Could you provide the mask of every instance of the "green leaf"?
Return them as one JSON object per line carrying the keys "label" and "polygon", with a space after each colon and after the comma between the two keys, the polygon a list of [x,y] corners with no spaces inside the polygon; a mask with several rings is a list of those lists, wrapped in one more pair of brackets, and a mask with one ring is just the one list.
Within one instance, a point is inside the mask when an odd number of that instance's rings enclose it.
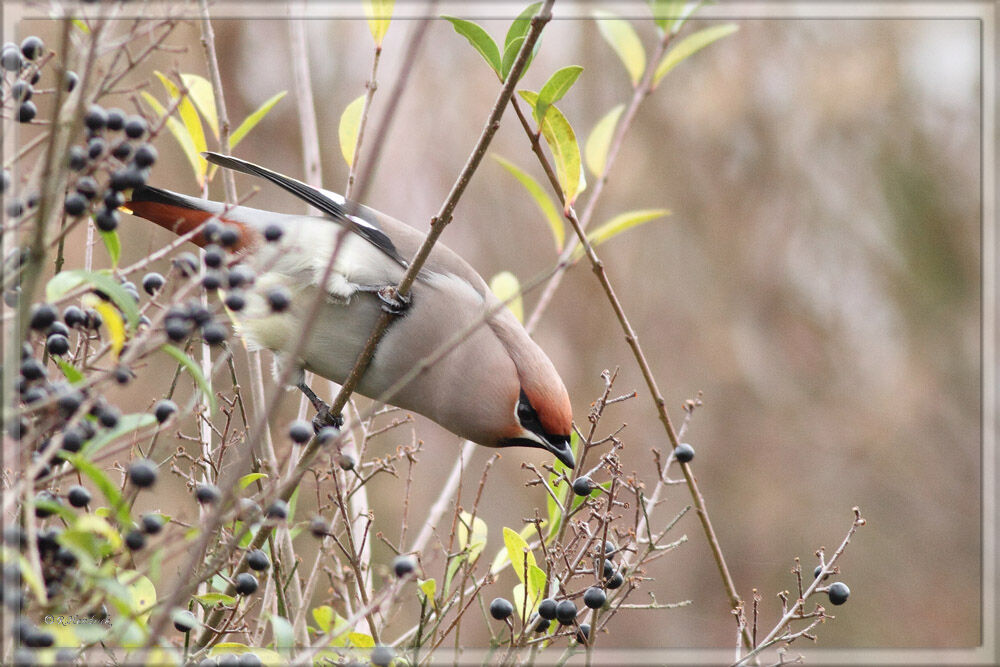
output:
{"label": "green leaf", "polygon": [[342,154],[348,166],[353,166],[359,130],[366,96],[362,95],[350,102],[341,115],[339,125],[339,139]]}
{"label": "green leaf", "polygon": [[211,592],[192,596],[198,602],[206,609],[211,609],[218,606],[225,606],[229,607],[237,605],[237,600],[235,597],[216,592]]}
{"label": "green leaf", "polygon": [[312,609],[312,615],[320,631],[324,633],[329,633],[335,614],[333,609],[328,605],[323,605]]}
{"label": "green leaf", "polygon": [[46,297],[49,302],[55,301],[71,291],[83,285],[88,285],[100,291],[112,300],[118,308],[125,316],[132,329],[137,325],[140,316],[136,302],[132,298],[116,280],[106,273],[77,269],[63,271],[55,275],[46,285]]}
{"label": "green leaf", "polygon": [[541,7],[542,2],[536,2],[525,8],[515,19],[511,24],[505,37],[504,45],[506,50],[512,42],[519,38],[524,38],[527,34],[530,28],[530,24],[531,20]]}
{"label": "green leaf", "polygon": [[287,91],[281,91],[264,102],[260,107],[249,115],[231,134],[229,138],[229,148],[233,149],[270,111],[287,93]]}
{"label": "green leaf", "polygon": [[530,565],[528,569],[528,579],[527,583],[528,591],[530,596],[529,600],[533,606],[530,611],[534,610],[533,608],[544,596],[546,589],[547,579],[545,571],[536,565]]}
{"label": "green leaf", "polygon": [[[511,43],[506,46],[504,52],[501,62],[501,78],[505,82],[525,39],[524,37],[519,37],[514,39]],[[525,70],[522,70],[522,77]]]}
{"label": "green leaf", "polygon": [[495,275],[490,282],[490,288],[500,301],[507,302],[507,306],[518,320],[523,323],[524,315],[521,294],[521,288],[517,277],[512,273],[508,271],[504,271]]}
{"label": "green leaf", "polygon": [[655,23],[662,33],[667,32],[671,27],[675,23],[679,20],[683,20],[687,15],[685,11],[686,0],[649,0]]}
{"label": "green leaf", "polygon": [[645,69],[646,63],[645,50],[631,23],[610,12],[599,10],[594,12],[600,33],[616,53],[628,71],[633,86],[637,85]]}
{"label": "green leaf", "polygon": [[175,359],[192,377],[197,385],[209,402],[211,412],[216,411],[216,401],[210,385],[198,364],[180,349],[170,344],[164,344],[161,349]]}
{"label": "green leaf", "polygon": [[71,19],[72,24],[78,29],[85,34],[89,35],[91,32],[90,28],[83,21],[79,19]]}
{"label": "green leaf", "polygon": [[540,91],[534,109],[534,116],[537,122],[543,117],[548,107],[562,99],[575,82],[583,70],[581,66],[572,65],[562,68],[553,73]]}
{"label": "green leaf", "polygon": [[116,231],[107,231],[97,230],[109,254],[113,268],[117,268],[121,254],[121,244],[119,236]]}
{"label": "green leaf", "polygon": [[592,245],[596,246],[633,227],[655,219],[669,215],[670,211],[666,209],[649,209],[632,211],[620,214],[588,233],[588,239]]}
{"label": "green leaf", "polygon": [[679,32],[686,22],[692,16],[705,4],[705,0],[697,0],[697,1],[686,3],[679,16],[674,21],[670,29],[671,34],[676,34]]}
{"label": "green leaf", "polygon": [[507,551],[507,555],[516,574],[519,580],[523,583],[525,582],[525,564],[529,567],[536,564],[535,558],[526,541],[521,535],[508,527],[504,527],[503,532],[504,541]]}
{"label": "green leaf", "polygon": [[70,384],[75,385],[84,381],[85,377],[81,371],[69,363],[56,357],[54,360],[61,370],[63,374],[70,383]]}
{"label": "green leaf", "polygon": [[84,445],[78,456],[85,458],[90,458],[108,444],[134,431],[154,425],[157,421],[152,414],[128,414],[122,416],[116,426],[112,429],[100,432]]}
{"label": "green leaf", "polygon": [[565,242],[565,227],[561,216],[554,202],[541,185],[532,177],[511,162],[497,155],[492,156],[511,173],[528,191],[545,217],[553,236],[557,252],[561,252]]}
{"label": "green leaf", "polygon": [[283,655],[290,658],[290,650],[295,644],[294,630],[292,624],[286,619],[280,616],[272,615],[270,619],[271,621],[275,648]]}
{"label": "green leaf", "polygon": [[612,109],[597,122],[591,132],[585,144],[584,151],[584,157],[586,165],[594,176],[599,177],[603,174],[606,166],[609,149],[619,119],[625,107],[622,103]]}
{"label": "green leaf", "polygon": [[478,24],[455,17],[442,16],[451,23],[456,32],[467,39],[472,46],[479,52],[496,74],[500,77],[501,67],[501,59],[499,49],[490,35]]}
{"label": "green leaf", "polygon": [[436,580],[432,578],[430,579],[418,581],[418,587],[426,600],[429,601],[433,608],[437,609],[436,598]]}
{"label": "green leaf", "polygon": [[180,74],[181,78],[188,91],[190,97],[201,116],[208,124],[215,138],[219,141],[219,124],[214,91],[212,84],[206,78],[193,74]]}
{"label": "green leaf", "polygon": [[[555,105],[551,105],[547,110],[541,124],[541,132],[553,155],[557,174],[563,193],[566,208],[572,205],[585,185],[582,178],[583,172],[580,151],[574,131],[566,118]],[[522,90],[518,93],[534,108],[538,97],[537,93]]]}
{"label": "green leaf", "polygon": [[654,89],[666,74],[686,59],[712,43],[737,31],[739,27],[735,24],[725,24],[709,27],[688,35],[667,52],[656,68],[652,84]]}
{"label": "green leaf", "polygon": [[82,561],[85,557],[91,564],[95,564],[120,548],[122,543],[119,533],[112,528],[105,519],[94,514],[83,514],[57,537],[60,544],[72,550]]}
{"label": "green leaf", "polygon": [[80,454],[76,454],[66,457],[74,468],[89,479],[103,495],[113,509],[119,525],[123,527],[129,527],[133,525],[128,504],[124,501],[118,486],[111,481],[102,470]]}
{"label": "green leaf", "polygon": [[252,483],[260,479],[265,479],[269,476],[267,474],[258,472],[256,473],[250,473],[241,477],[238,482],[240,489],[244,489]]}
{"label": "green leaf", "polygon": [[177,108],[177,112],[180,117],[184,129],[189,137],[196,156],[196,165],[195,174],[199,187],[204,187],[208,163],[201,155],[208,149],[201,121],[197,111],[188,94],[182,97],[180,90],[172,81],[159,71],[154,71],[173,100],[180,98]]}
{"label": "green leaf", "polygon": [[394,0],[363,0],[363,6],[373,38],[377,47],[381,47],[385,35],[388,29],[393,11],[394,4]]}

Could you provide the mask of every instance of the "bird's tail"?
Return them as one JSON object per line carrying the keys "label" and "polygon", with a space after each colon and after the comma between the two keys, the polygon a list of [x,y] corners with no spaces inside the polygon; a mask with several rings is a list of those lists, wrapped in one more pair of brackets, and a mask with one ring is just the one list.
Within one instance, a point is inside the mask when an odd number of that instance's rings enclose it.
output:
{"label": "bird's tail", "polygon": [[[124,207],[131,212],[179,235],[190,233],[210,219],[217,219],[222,223],[235,225],[245,232],[245,225],[239,221],[228,219],[226,215],[227,207],[221,203],[182,195],[171,191],[145,185],[134,189]],[[204,247],[208,242],[202,233],[198,232],[191,239],[197,246]],[[241,245],[250,242],[252,235],[243,232]]]}

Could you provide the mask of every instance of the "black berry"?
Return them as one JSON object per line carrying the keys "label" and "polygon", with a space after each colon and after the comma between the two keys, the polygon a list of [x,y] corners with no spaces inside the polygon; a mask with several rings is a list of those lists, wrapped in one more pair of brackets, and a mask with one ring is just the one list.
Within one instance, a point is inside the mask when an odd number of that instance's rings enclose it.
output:
{"label": "black berry", "polygon": [[34,90],[28,82],[23,80],[19,80],[14,82],[11,88],[10,95],[14,100],[21,101],[27,101],[32,97]]}
{"label": "black berry", "polygon": [[574,493],[579,496],[588,496],[595,486],[588,476],[581,476],[574,480],[572,486]]}
{"label": "black berry", "polygon": [[78,83],[79,79],[78,75],[72,71],[66,71],[63,77],[63,82],[66,92],[72,92]]}
{"label": "black berry", "polygon": [[117,229],[119,222],[119,217],[116,210],[105,208],[101,208],[95,218],[95,222],[98,228],[99,229],[104,232],[111,232]]}
{"label": "black berry", "polygon": [[73,217],[77,217],[83,214],[87,209],[87,201],[84,196],[78,193],[71,193],[66,198],[64,206],[64,209],[67,214]]}
{"label": "black berry", "polygon": [[225,247],[231,247],[235,246],[239,243],[241,236],[239,230],[235,227],[227,225],[223,227],[219,234],[219,242]]}
{"label": "black berry", "polygon": [[199,503],[204,504],[216,504],[221,498],[221,492],[215,485],[206,483],[196,485],[195,496]]}
{"label": "black berry", "polygon": [[91,500],[91,495],[87,489],[78,485],[74,485],[68,490],[67,497],[69,504],[74,507],[79,508],[87,506]]}
{"label": "black berry", "polygon": [[259,586],[257,578],[252,574],[244,572],[237,575],[234,581],[235,585],[235,592],[240,595],[250,595],[256,592]]}
{"label": "black berry", "polygon": [[281,285],[272,287],[267,290],[266,295],[270,308],[275,312],[282,312],[286,310],[290,304],[291,298],[288,290]]}
{"label": "black berry", "polygon": [[140,530],[134,529],[128,532],[125,536],[125,543],[129,550],[136,551],[143,549],[146,543],[146,537]]}
{"label": "black berry", "polygon": [[846,602],[850,594],[850,590],[848,586],[841,582],[835,582],[830,585],[827,592],[832,605],[841,605]]}
{"label": "black berry", "polygon": [[28,123],[36,117],[37,113],[37,108],[33,101],[27,100],[19,104],[18,111],[18,121],[22,123]]}
{"label": "black berry", "polygon": [[98,416],[98,420],[101,425],[107,428],[113,428],[118,425],[121,415],[120,411],[117,407],[108,405],[102,407]]}
{"label": "black berry", "polygon": [[218,245],[211,244],[204,249],[204,262],[207,267],[216,269],[223,265],[224,259],[224,252]]}
{"label": "black berry", "polygon": [[246,306],[246,300],[244,294],[240,291],[234,290],[229,292],[228,292],[224,300],[224,303],[226,307],[235,312],[241,311]]}
{"label": "black berry", "polygon": [[195,616],[189,611],[183,610],[175,613],[172,618],[174,627],[180,632],[184,633],[188,633],[196,626],[197,622]]}
{"label": "black berry", "polygon": [[322,517],[317,515],[312,518],[309,525],[309,530],[314,537],[321,538],[326,536],[329,531],[329,527],[326,521]]}
{"label": "black berry", "polygon": [[70,348],[70,344],[68,338],[61,334],[53,334],[47,337],[46,348],[50,355],[61,356],[67,354]]}
{"label": "black berry", "polygon": [[21,52],[26,59],[33,60],[41,56],[44,50],[44,43],[38,36],[29,36],[21,42]]}
{"label": "black berry", "polygon": [[288,433],[290,438],[296,443],[303,444],[309,441],[313,434],[312,426],[308,422],[301,420],[296,420],[290,425]]}
{"label": "black berry", "polygon": [[504,620],[510,617],[514,611],[513,605],[507,600],[501,597],[496,597],[491,603],[489,609],[492,617],[498,620]]}
{"label": "black berry", "polygon": [[687,463],[693,460],[695,453],[694,449],[689,443],[680,443],[674,451],[675,456],[678,461],[682,463]]}
{"label": "black berry", "polygon": [[169,419],[172,415],[176,413],[178,409],[176,404],[172,401],[168,399],[160,399],[154,406],[153,413],[158,423],[163,423]]}
{"label": "black berry", "polygon": [[588,608],[595,609],[600,609],[606,601],[606,595],[604,591],[597,587],[589,587],[585,592],[583,597],[584,603]]}
{"label": "black berry", "polygon": [[578,643],[584,644],[588,643],[591,628],[589,624],[584,623],[580,625],[579,629],[576,635],[576,639]]}
{"label": "black berry", "polygon": [[71,170],[78,171],[82,170],[87,165],[88,158],[86,150],[79,146],[71,146],[68,152],[67,161],[67,165]]}
{"label": "black berry", "polygon": [[151,166],[156,162],[158,155],[156,149],[152,145],[147,143],[139,146],[135,151],[133,158],[137,167],[144,168]]}
{"label": "black berry", "polygon": [[142,280],[142,287],[145,292],[150,295],[153,295],[162,288],[165,283],[164,277],[159,272],[150,272],[145,275]]}
{"label": "black berry", "polygon": [[140,116],[134,115],[127,118],[125,122],[124,129],[126,136],[132,139],[140,139],[146,131],[147,126],[145,120]]}
{"label": "black berry", "polygon": [[394,558],[392,565],[394,574],[399,578],[405,577],[411,574],[415,571],[416,563],[412,557],[404,555],[401,555]]}
{"label": "black berry", "polygon": [[107,114],[105,110],[98,105],[94,104],[89,107],[83,118],[85,126],[92,131],[100,131],[107,125]]}
{"label": "black berry", "polygon": [[577,609],[572,601],[568,600],[562,600],[557,604],[556,611],[556,618],[561,625],[570,625],[575,621],[577,614]]}
{"label": "black berry", "polygon": [[157,476],[157,467],[153,462],[147,459],[143,459],[133,462],[130,466],[128,472],[131,482],[136,486],[140,488],[149,488],[155,483]]}
{"label": "black berry", "polygon": [[551,598],[543,599],[539,604],[538,613],[542,619],[549,620],[555,620],[557,613],[557,604],[555,600]]}
{"label": "black berry", "polygon": [[283,231],[281,227],[275,223],[271,223],[266,226],[264,233],[265,240],[269,242],[277,242],[283,235]]}
{"label": "black berry", "polygon": [[225,341],[228,335],[228,330],[223,324],[216,322],[208,322],[202,329],[202,338],[210,345],[219,345]]}
{"label": "black berry", "polygon": [[392,662],[395,656],[394,650],[390,647],[382,645],[378,645],[371,651],[370,660],[375,667],[388,667]]}
{"label": "black berry", "polygon": [[38,304],[32,308],[30,315],[29,324],[30,328],[39,331],[46,329],[53,324],[58,316],[58,313],[54,307],[48,304]]}
{"label": "black berry", "polygon": [[162,530],[163,522],[159,515],[153,514],[145,514],[141,519],[141,530],[148,535],[153,535],[157,534]]}
{"label": "black berry", "polygon": [[621,572],[617,572],[607,581],[606,586],[609,590],[613,590],[618,588],[622,586],[624,582],[624,577]]}
{"label": "black berry", "polygon": [[276,499],[269,505],[265,511],[265,516],[270,519],[283,520],[287,518],[289,509],[287,504],[284,500]]}
{"label": "black berry", "polygon": [[261,549],[254,549],[248,553],[246,558],[249,568],[256,571],[262,571],[267,570],[270,566],[270,562],[266,554]]}

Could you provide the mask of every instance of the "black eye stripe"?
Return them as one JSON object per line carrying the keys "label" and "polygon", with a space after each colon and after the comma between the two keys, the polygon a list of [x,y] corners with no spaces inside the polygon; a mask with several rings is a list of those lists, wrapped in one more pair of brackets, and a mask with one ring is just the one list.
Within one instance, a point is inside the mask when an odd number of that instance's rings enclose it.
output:
{"label": "black eye stripe", "polygon": [[517,416],[521,426],[530,431],[543,436],[546,435],[537,413],[522,388],[517,407]]}

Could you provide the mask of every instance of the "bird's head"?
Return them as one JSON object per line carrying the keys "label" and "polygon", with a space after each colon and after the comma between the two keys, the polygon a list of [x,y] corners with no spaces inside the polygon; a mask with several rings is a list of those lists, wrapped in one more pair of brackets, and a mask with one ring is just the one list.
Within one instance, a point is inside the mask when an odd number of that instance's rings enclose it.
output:
{"label": "bird's head", "polygon": [[555,375],[555,384],[544,387],[522,385],[519,395],[513,406],[514,425],[507,435],[500,441],[499,446],[524,446],[544,449],[549,452],[570,469],[574,469],[575,461],[570,445],[572,416],[568,395],[560,379]]}

